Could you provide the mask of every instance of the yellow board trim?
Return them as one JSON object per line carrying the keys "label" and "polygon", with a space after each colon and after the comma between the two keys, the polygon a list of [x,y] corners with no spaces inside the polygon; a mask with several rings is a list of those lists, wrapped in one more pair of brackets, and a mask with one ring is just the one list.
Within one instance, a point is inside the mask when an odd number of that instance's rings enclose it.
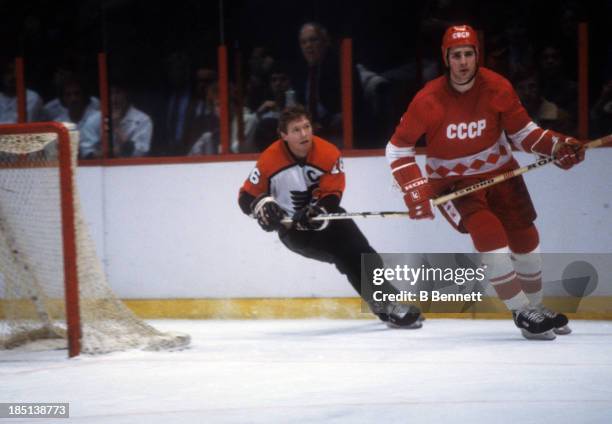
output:
{"label": "yellow board trim", "polygon": [[[339,319],[371,319],[373,316],[359,298],[239,298],[217,299],[123,299],[124,304],[139,317],[145,319],[293,319],[316,318]],[[571,311],[576,313],[565,313],[572,319],[612,320],[612,296],[600,296],[583,298],[555,297],[547,298],[546,303],[552,310]],[[465,313],[448,312],[459,310],[461,305],[446,302],[430,305],[419,305],[425,311],[424,315],[428,318],[491,319],[503,319],[511,316],[500,299],[489,297],[478,303],[476,307]],[[35,310],[29,301],[24,300],[16,309],[26,316],[35,316]],[[5,300],[0,299],[0,318],[4,318]],[[56,300],[47,305],[59,310],[60,302]],[[63,310],[54,314],[55,318],[63,316]]]}
{"label": "yellow board trim", "polygon": [[[360,298],[231,298],[227,299],[137,299],[122,300],[138,316],[145,319],[158,319],[162,318],[179,319],[291,319],[314,318],[343,319],[365,319],[372,318],[372,314],[363,306]],[[566,313],[572,319],[583,319],[612,320],[612,296],[579,299],[578,305],[575,298],[553,297],[547,299],[546,303],[550,308],[558,310],[576,310],[576,313]],[[432,308],[424,308],[426,318],[494,319],[501,319],[511,317],[503,303],[496,298],[484,298],[481,307],[476,309],[483,309],[486,301],[486,310],[496,312],[483,312],[449,313]]]}

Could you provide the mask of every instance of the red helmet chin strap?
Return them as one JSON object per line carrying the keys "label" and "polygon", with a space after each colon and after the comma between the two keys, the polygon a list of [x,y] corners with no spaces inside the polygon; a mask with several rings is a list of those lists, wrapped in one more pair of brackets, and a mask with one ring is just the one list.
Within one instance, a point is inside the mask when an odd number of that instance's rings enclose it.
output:
{"label": "red helmet chin strap", "polygon": [[[470,79],[465,82],[461,83],[460,83],[453,81],[451,82],[454,84],[460,86],[468,85],[469,84],[475,79],[476,75],[478,72],[479,66],[477,62],[475,70],[473,74]],[[451,79],[450,74],[449,72],[449,77],[452,81],[452,77]],[[447,68],[448,70],[448,65]]]}

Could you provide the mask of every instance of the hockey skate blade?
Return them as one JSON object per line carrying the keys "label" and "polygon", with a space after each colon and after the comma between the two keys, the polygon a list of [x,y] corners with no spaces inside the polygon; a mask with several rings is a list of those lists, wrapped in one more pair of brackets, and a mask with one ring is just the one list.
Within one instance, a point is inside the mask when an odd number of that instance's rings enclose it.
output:
{"label": "hockey skate blade", "polygon": [[386,321],[385,324],[386,324],[388,328],[395,329],[399,329],[404,330],[402,329],[413,330],[422,328],[423,325],[422,321],[417,319],[415,322],[408,325],[404,325],[402,326],[394,324],[389,321]]}
{"label": "hockey skate blade", "polygon": [[556,335],[567,335],[571,333],[572,331],[570,327],[566,325],[556,328],[554,328],[553,331]]}
{"label": "hockey skate blade", "polygon": [[530,340],[554,340],[556,337],[553,331],[551,330],[546,331],[541,333],[532,333],[522,328],[521,327],[521,332],[524,338]]}

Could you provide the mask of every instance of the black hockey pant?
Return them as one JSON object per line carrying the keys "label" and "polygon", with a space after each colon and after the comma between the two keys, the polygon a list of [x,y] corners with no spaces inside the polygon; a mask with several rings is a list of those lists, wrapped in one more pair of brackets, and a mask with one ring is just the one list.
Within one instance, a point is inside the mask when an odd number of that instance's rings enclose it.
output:
{"label": "black hockey pant", "polygon": [[[293,229],[282,232],[278,235],[283,244],[292,251],[305,257],[328,263],[334,264],[341,274],[345,275],[354,289],[363,297],[361,283],[361,254],[376,254],[375,250],[370,246],[368,241],[353,220],[336,220],[331,222],[327,228],[321,231],[300,231]],[[385,282],[380,289],[390,293],[396,293],[397,289]],[[376,257],[374,267],[383,267],[382,259]],[[363,299],[369,304],[371,300],[369,295]]]}

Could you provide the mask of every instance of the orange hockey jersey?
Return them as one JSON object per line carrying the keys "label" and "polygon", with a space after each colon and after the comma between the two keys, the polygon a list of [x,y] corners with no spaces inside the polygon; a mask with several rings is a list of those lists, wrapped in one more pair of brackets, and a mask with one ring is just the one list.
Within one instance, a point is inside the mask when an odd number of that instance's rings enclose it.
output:
{"label": "orange hockey jersey", "polygon": [[[345,187],[345,176],[340,151],[332,144],[319,137],[313,136],[313,146],[305,160],[297,160],[291,153],[283,140],[277,140],[266,149],[260,156],[254,168],[240,190],[240,198],[248,195],[254,198],[264,194],[270,194],[282,208],[290,215],[311,203],[329,196],[337,196],[338,204]],[[245,203],[241,201],[241,207],[245,213],[251,213],[245,209]]]}

